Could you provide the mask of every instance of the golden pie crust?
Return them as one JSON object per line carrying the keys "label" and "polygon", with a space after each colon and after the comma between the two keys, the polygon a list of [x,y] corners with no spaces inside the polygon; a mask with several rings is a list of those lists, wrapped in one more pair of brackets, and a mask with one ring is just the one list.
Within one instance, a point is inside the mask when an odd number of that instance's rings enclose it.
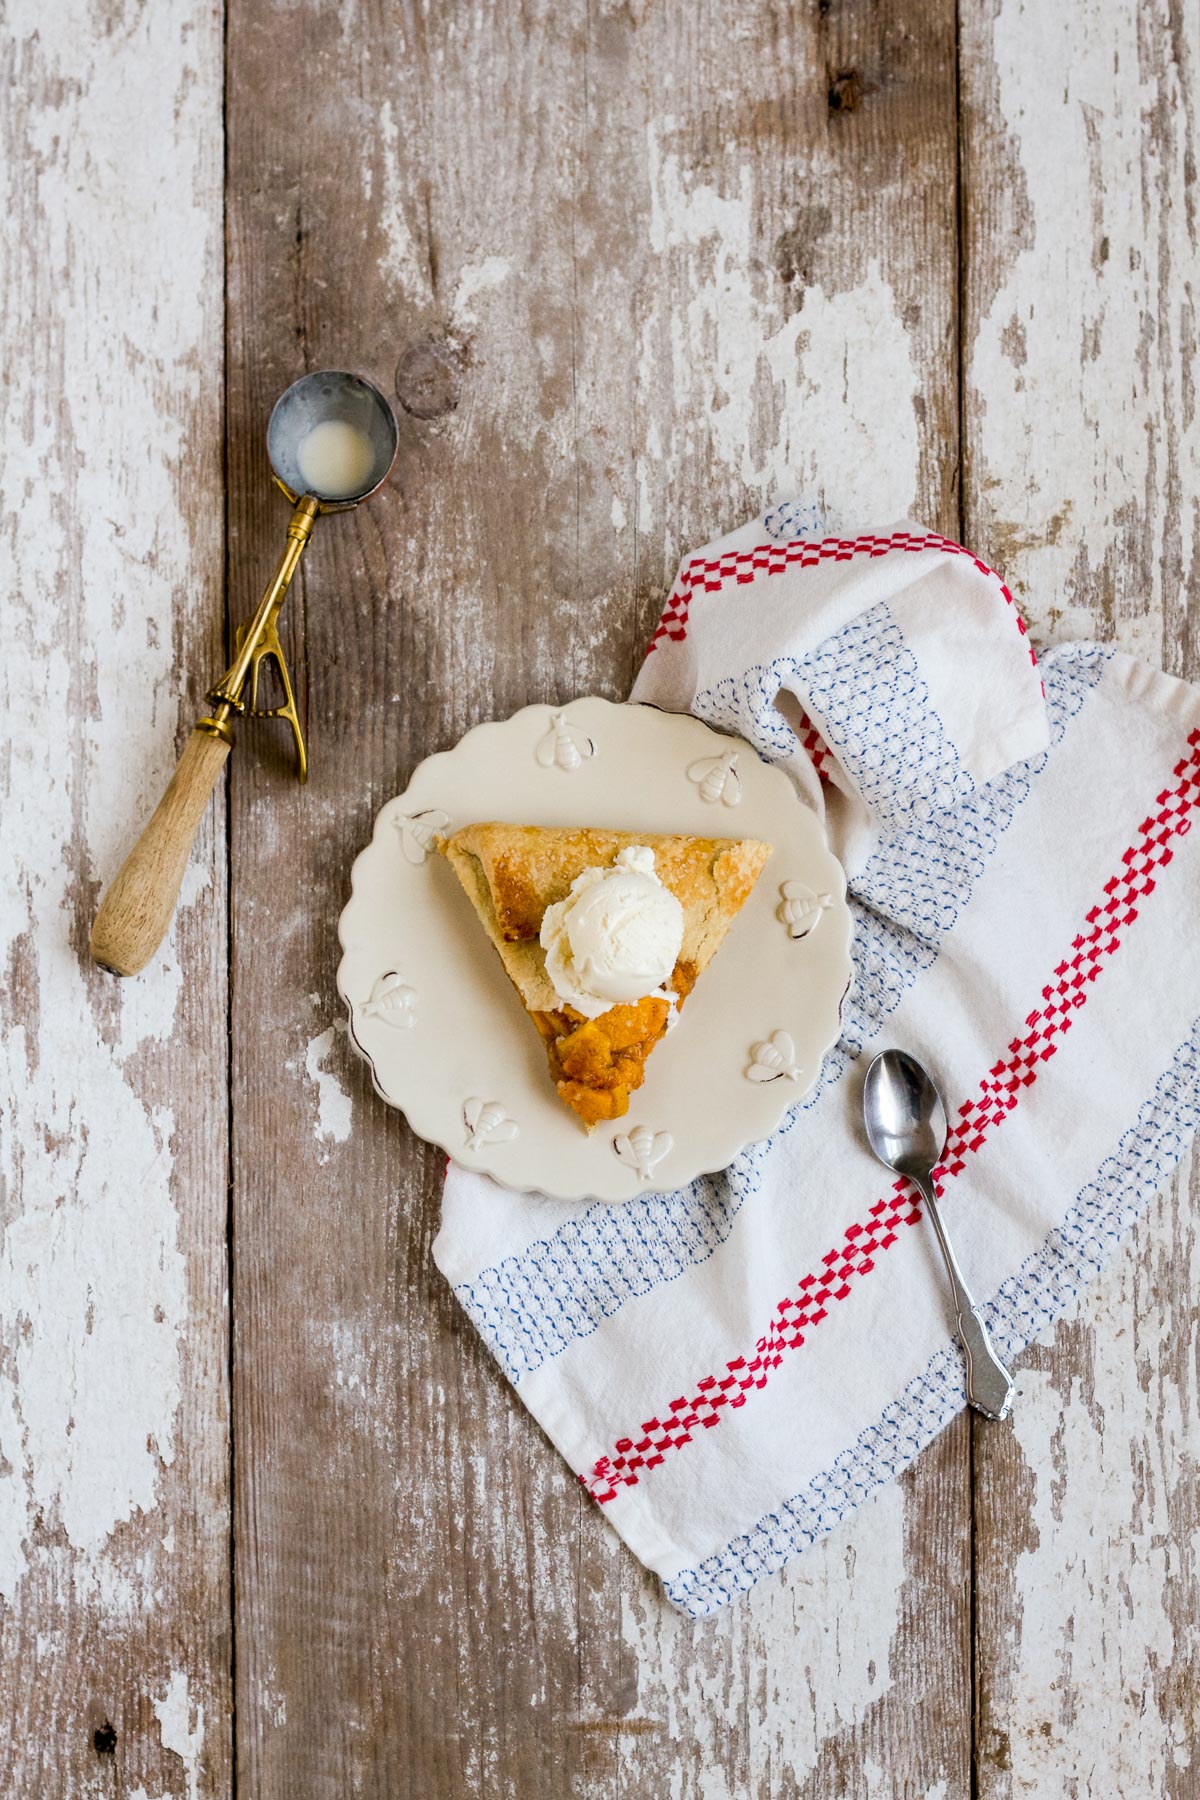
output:
{"label": "golden pie crust", "polygon": [[647,1057],[666,1032],[670,1003],[657,995],[612,1008],[592,1021],[562,1003],[549,980],[538,932],[547,907],[566,898],[574,879],[589,868],[611,866],[622,849],[644,845],[654,851],[656,876],[678,897],[684,912],[684,935],[678,960],[667,985],[682,1005],[752,890],[770,854],[770,845],[749,839],[736,840],[570,828],[534,827],[493,822],[468,825],[437,845],[455,871],[544,1042],[556,1091],[588,1127],[625,1115],[630,1095],[643,1082]]}

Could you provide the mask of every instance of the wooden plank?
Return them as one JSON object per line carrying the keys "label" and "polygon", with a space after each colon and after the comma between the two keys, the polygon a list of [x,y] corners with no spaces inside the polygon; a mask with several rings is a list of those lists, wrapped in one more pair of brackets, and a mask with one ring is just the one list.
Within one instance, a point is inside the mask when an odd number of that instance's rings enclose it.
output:
{"label": "wooden plank", "polygon": [[5,9],[4,236],[0,259],[5,507],[0,537],[5,753],[0,769],[4,836],[0,921],[4,963],[0,1183],[0,1790],[11,1797],[226,1794],[231,1768],[225,1268],[227,1143],[225,827],[220,805],[203,828],[174,931],[142,980],[121,984],[89,963],[86,938],[98,898],[162,787],[222,645],[222,22],[207,0],[129,10],[16,2]]}
{"label": "wooden plank", "polygon": [[[854,1526],[724,1616],[698,1627],[673,1614],[580,1493],[484,1355],[429,1262],[442,1162],[379,1105],[336,1029],[334,924],[375,811],[423,756],[530,699],[625,693],[681,552],[800,486],[823,494],[847,522],[916,513],[957,535],[954,17],[951,5],[742,6],[735,17],[691,8],[555,6],[334,10],[305,0],[282,11],[232,12],[228,94],[231,551],[235,606],[249,602],[283,528],[261,450],[263,423],[277,390],[306,368],[350,362],[398,385],[408,406],[394,485],[365,512],[321,526],[285,626],[307,699],[314,775],[302,795],[277,760],[239,753],[232,775],[235,1023],[235,1384],[239,1778],[254,1795],[546,1795],[966,1792],[969,1757],[968,1436],[961,1424]],[[304,67],[303,103],[279,71]]]}
{"label": "wooden plank", "polygon": [[[962,11],[964,166],[966,173],[966,540],[1005,572],[1039,638],[1101,637],[1194,679],[1200,596],[1195,503],[1200,457],[1192,393],[1197,255],[1193,176],[1200,24],[1195,8],[1142,7],[1126,15],[1088,0],[1040,10],[1004,0]],[[1163,1195],[1097,1286],[1024,1360],[1012,1433],[977,1430],[979,1794],[1194,1796],[1197,1662],[1195,1447],[1200,1435],[1194,1361],[1196,1175]]]}

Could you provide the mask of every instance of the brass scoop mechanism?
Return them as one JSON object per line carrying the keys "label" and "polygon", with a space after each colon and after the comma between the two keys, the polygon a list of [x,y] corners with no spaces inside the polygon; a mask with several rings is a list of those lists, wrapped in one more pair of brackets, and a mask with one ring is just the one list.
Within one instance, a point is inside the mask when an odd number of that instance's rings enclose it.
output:
{"label": "brass scoop mechanism", "polygon": [[[321,508],[314,497],[305,495],[297,501],[289,526],[286,549],[252,619],[238,626],[235,636],[235,660],[207,697],[214,711],[198,720],[196,729],[223,740],[231,748],[234,742],[230,722],[233,715],[286,719],[295,738],[298,777],[302,783],[307,781],[307,752],[289,673],[277,629],[277,619],[291,581]],[[261,708],[257,705],[260,670],[265,660],[273,660],[285,702],[276,708]],[[242,698],[248,677],[249,699]]]}
{"label": "brass scoop mechanism", "polygon": [[[267,448],[276,482],[293,504],[284,551],[252,618],[237,628],[232,663],[207,696],[210,710],[196,723],[161,801],[103,899],[91,932],[90,953],[99,964],[121,976],[140,972],[166,935],[197,828],[234,742],[233,717],[285,718],[295,739],[298,779],[307,781],[307,751],[276,621],[319,515],[350,510],[375,493],[389,475],[396,455],[397,427],[392,409],[380,391],[363,377],[341,371],[319,371],[292,384],[275,404],[268,427]],[[281,706],[267,708],[257,705],[262,664],[272,661],[284,696]]]}

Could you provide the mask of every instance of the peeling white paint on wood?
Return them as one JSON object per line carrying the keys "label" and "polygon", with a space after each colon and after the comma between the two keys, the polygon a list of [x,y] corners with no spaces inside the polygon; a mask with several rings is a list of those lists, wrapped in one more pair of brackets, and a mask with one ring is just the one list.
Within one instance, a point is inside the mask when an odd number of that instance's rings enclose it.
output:
{"label": "peeling white paint on wood", "polygon": [[[179,1338],[186,1325],[186,1293],[172,1189],[174,1110],[148,1101],[129,1067],[171,1036],[183,979],[175,929],[143,982],[104,983],[78,953],[78,902],[95,875],[109,876],[171,761],[179,681],[172,641],[173,573],[186,576],[194,545],[179,490],[196,373],[179,364],[172,386],[133,348],[165,343],[176,358],[209,338],[215,219],[201,208],[191,220],[154,156],[133,155],[128,132],[132,95],[150,141],[204,144],[203,122],[189,123],[181,18],[161,9],[142,18],[143,52],[158,74],[145,95],[123,36],[96,36],[86,7],[57,8],[52,34],[41,6],[17,4],[8,27],[59,86],[60,99],[30,119],[29,148],[41,234],[38,266],[49,277],[66,269],[89,303],[56,311],[54,352],[64,397],[36,364],[13,359],[15,379],[4,386],[7,520],[0,538],[0,589],[5,603],[4,713],[15,727],[5,783],[6,871],[0,895],[0,956],[21,968],[33,1008],[4,1034],[2,1088],[7,1098],[0,1161],[9,1210],[0,1257],[0,1533],[0,1582],[12,1600],[34,1515],[58,1520],[74,1548],[94,1558],[115,1525],[155,1506],[161,1467],[170,1463],[180,1394]],[[143,231],[172,242],[170,297],[146,277]],[[99,381],[119,317],[122,372],[115,386]],[[90,58],[84,100],[70,60],[81,43]],[[183,905],[192,904],[210,877],[202,864],[190,872]],[[201,469],[219,453],[214,444],[199,452]]]}
{"label": "peeling white paint on wood", "polygon": [[479,264],[465,266],[459,275],[451,307],[451,319],[456,326],[470,325],[476,321],[474,302],[478,296],[508,280],[513,273],[512,262],[506,257],[492,255],[484,258]]}
{"label": "peeling white paint on wood", "polygon": [[[1070,1761],[1087,1791],[1127,1792],[1119,1776],[1150,1794],[1167,1793],[1165,1758],[1178,1769],[1189,1768],[1193,1742],[1179,1719],[1172,1744],[1153,1698],[1156,1671],[1169,1669],[1176,1649],[1173,1622],[1165,1602],[1173,1563],[1194,1557],[1197,1546],[1173,1543],[1141,1489],[1145,1476],[1138,1424],[1131,1420],[1122,1430],[1127,1370],[1115,1309],[1088,1307],[1097,1328],[1092,1366],[1066,1378],[1059,1372],[1028,1370],[1021,1377],[1021,1408],[1013,1418],[1031,1489],[1032,1548],[1017,1559],[1014,1576],[1019,1632],[1010,1642],[1014,1679],[1007,1730],[1014,1792],[1048,1793]],[[1099,1594],[1112,1594],[1112,1605],[1098,1604]]]}
{"label": "peeling white paint on wood", "polygon": [[[25,1209],[6,1229],[0,1273],[0,1312],[10,1331],[5,1409],[15,1428],[2,1452],[24,1494],[24,1510],[11,1507],[8,1542],[0,1543],[0,1567],[19,1568],[22,1544],[36,1512],[58,1518],[72,1547],[95,1557],[117,1523],[156,1506],[160,1469],[173,1460],[175,1419],[179,1401],[179,1338],[186,1326],[186,1296],[167,1150],[154,1140],[169,1133],[171,1115],[142,1113],[123,1083],[96,1081],[81,1101],[97,1105],[83,1149],[66,1123],[67,1150],[49,1160],[36,1184],[25,1178]],[[47,1129],[42,1121],[63,1116],[51,1105],[18,1118],[18,1131]]]}
{"label": "peeling white paint on wood", "polygon": [[1082,1794],[1191,1794],[1200,1699],[1190,1675],[1200,1635],[1196,1599],[1200,1586],[1200,1522],[1196,1502],[1196,1444],[1200,1437],[1200,1396],[1196,1381],[1200,1326],[1192,1299],[1200,1282],[1200,1230],[1197,1225],[1200,1166],[1193,1161],[1192,1193],[1185,1173],[1151,1207],[1099,1280],[1028,1355],[1012,1417],[1013,1450],[990,1462],[998,1506],[1007,1503],[1016,1553],[1007,1569],[994,1566],[987,1541],[980,1615],[987,1694],[983,1795],[1064,1793],[1063,1771],[1072,1769]]}
{"label": "peeling white paint on wood", "polygon": [[1067,638],[1113,633],[1116,614],[1125,646],[1156,664],[1163,658],[1163,612],[1172,617],[1197,559],[1200,423],[1194,403],[1195,281],[1200,265],[1195,216],[1194,85],[1200,74],[1200,12],[1185,7],[1174,24],[1164,8],[1110,8],[1093,0],[1049,7],[1001,0],[988,29],[981,11],[971,23],[972,61],[987,85],[970,83],[982,130],[995,133],[998,216],[984,211],[973,229],[975,303],[985,307],[967,357],[976,429],[971,507],[981,531],[1040,632]]}
{"label": "peeling white paint on wood", "polygon": [[[412,202],[405,183],[405,150],[401,140],[401,126],[390,97],[379,108],[375,137],[375,146],[380,160],[381,182],[380,220],[385,249],[381,259],[381,271],[386,281],[396,289],[398,299],[413,304],[427,304],[431,298],[428,266],[418,247],[408,220],[407,208]],[[361,163],[364,199],[369,202],[373,192],[373,170],[370,157],[364,156]]]}
{"label": "peeling white paint on wood", "polygon": [[[1092,0],[1051,8],[999,0],[964,12],[961,61],[970,201],[966,262],[967,540],[1005,573],[1039,637],[1102,637],[1196,679],[1193,621],[1200,598],[1200,436],[1194,400],[1195,295],[1200,266],[1193,171],[1200,63],[1200,17],[1195,8],[1142,7],[1120,14]],[[1070,1315],[1023,1359],[1008,1439],[976,1431],[979,1781],[981,1799],[1159,1793],[1177,1800],[1195,1793],[1200,1522],[1196,1509],[1197,1189],[1180,1176]]]}
{"label": "peeling white paint on wood", "polygon": [[[642,328],[639,387],[646,396],[654,394],[664,368],[671,372],[677,421],[665,449],[650,429],[645,455],[674,464],[709,441],[720,460],[756,499],[802,493],[822,500],[854,526],[909,515],[915,506],[921,452],[915,403],[921,389],[913,349],[895,294],[873,256],[860,279],[829,293],[819,283],[808,287],[800,307],[785,308],[786,293],[773,270],[764,270],[758,236],[755,176],[750,163],[740,165],[735,186],[724,191],[693,176],[673,146],[678,122],[668,115],[648,126],[649,245],[658,256],[677,259],[676,275],[662,278],[667,289],[688,297],[675,309],[651,312]],[[645,480],[645,461],[639,457],[639,480]],[[650,508],[639,508],[644,530]]]}
{"label": "peeling white paint on wood", "polygon": [[341,1022],[325,1029],[309,1042],[304,1057],[304,1074],[317,1090],[317,1111],[314,1130],[316,1138],[342,1144],[348,1140],[352,1125],[352,1108],[351,1097],[342,1084],[337,1067],[331,1068],[325,1066],[331,1056],[342,1057],[345,1053],[345,1026]]}
{"label": "peeling white paint on wood", "polygon": [[[622,1613],[622,1633],[639,1673],[637,1716],[660,1718],[669,1739],[698,1746],[698,1778],[674,1789],[680,1800],[740,1800],[745,1793],[794,1792],[816,1769],[823,1744],[857,1725],[894,1685],[891,1664],[906,1571],[905,1498],[893,1482],[842,1528],[779,1576],[762,1582],[744,1599],[700,1628],[665,1605],[658,1594],[635,1596]],[[733,1787],[724,1773],[724,1746],[737,1735],[745,1735],[745,1765]],[[740,1677],[744,1673],[762,1689],[750,1697]]]}
{"label": "peeling white paint on wood", "polygon": [[205,1714],[203,1704],[194,1707],[190,1699],[187,1675],[183,1670],[174,1670],[171,1674],[166,1693],[153,1701],[154,1712],[158,1720],[163,1748],[179,1758],[184,1764],[187,1800],[199,1800],[201,1789],[201,1760],[204,1744],[204,1724]]}
{"label": "peeling white paint on wood", "polygon": [[[184,685],[219,649],[221,610],[221,18],[207,3],[107,9],[74,0],[52,7],[16,0],[3,18],[11,84],[4,122],[0,319],[7,351],[0,414],[4,456],[0,549],[0,706],[7,732],[0,787],[5,829],[0,857],[0,1535],[0,1695],[22,1728],[0,1752],[0,1786],[7,1792],[93,1793],[103,1776],[84,1709],[97,1704],[121,1722],[122,1779],[130,1791],[166,1792],[156,1736],[133,1727],[140,1679],[151,1692],[170,1658],[211,1702],[229,1686],[212,1646],[226,1635],[211,1606],[224,1585],[225,1484],[219,1271],[224,1235],[223,835],[204,828],[172,932],[142,979],[121,984],[89,963],[85,940],[96,903],[173,766]],[[224,1781],[229,1731],[214,1734],[213,1780]],[[27,1652],[34,1630],[46,1648],[35,1669]]]}

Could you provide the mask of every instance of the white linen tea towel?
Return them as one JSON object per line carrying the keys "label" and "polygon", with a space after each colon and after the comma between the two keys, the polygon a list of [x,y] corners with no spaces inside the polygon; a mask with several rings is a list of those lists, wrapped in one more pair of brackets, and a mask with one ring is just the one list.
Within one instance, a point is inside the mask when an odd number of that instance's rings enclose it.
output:
{"label": "white linen tea towel", "polygon": [[942,1267],[914,1191],[872,1161],[859,1121],[867,1057],[888,1043],[909,1049],[938,1076],[952,1121],[940,1182],[949,1228],[1000,1355],[1010,1360],[1054,1319],[1174,1167],[1200,1119],[1200,830],[1200,692],[1094,643],[1057,647],[1035,666],[1016,607],[999,577],[963,548],[909,522],[842,538],[826,534],[812,510],[786,504],[684,560],[633,695],[744,735],[821,812],[850,882],[855,977],[837,1046],[774,1138],[678,1193],[589,1206],[517,1194],[451,1165],[434,1257],[517,1391],[625,1540],[685,1612],[704,1616],[806,1548],[908,1464],[964,1404],[964,1379]]}

